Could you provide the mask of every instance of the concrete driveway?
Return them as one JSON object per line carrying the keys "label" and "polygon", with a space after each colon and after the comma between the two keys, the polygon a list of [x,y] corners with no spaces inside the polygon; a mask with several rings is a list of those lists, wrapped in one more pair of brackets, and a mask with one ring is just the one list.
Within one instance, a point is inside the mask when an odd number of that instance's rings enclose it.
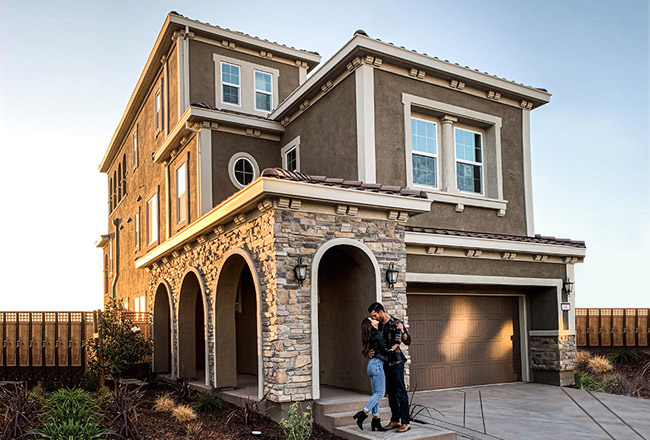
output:
{"label": "concrete driveway", "polygon": [[436,391],[416,392],[414,403],[439,410],[443,415],[431,410],[420,413],[417,419],[456,431],[459,439],[501,439],[508,440],[529,439],[617,439],[650,439],[650,400],[641,399],[546,385],[527,383],[512,383]]}

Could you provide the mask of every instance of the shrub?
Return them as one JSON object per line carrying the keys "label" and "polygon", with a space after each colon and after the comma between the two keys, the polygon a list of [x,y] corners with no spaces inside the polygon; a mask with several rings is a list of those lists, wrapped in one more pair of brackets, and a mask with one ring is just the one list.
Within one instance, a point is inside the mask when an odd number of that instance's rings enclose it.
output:
{"label": "shrub", "polygon": [[18,384],[11,386],[0,386],[0,439],[13,439],[22,437],[32,426],[32,419],[36,412],[36,406],[32,396],[22,384]]}
{"label": "shrub", "polygon": [[117,382],[127,369],[138,363],[143,362],[145,358],[152,353],[152,341],[144,338],[138,328],[134,326],[132,320],[123,307],[117,300],[113,299],[106,306],[98,325],[102,340],[94,339],[86,346],[90,360],[89,364],[91,371],[111,377],[115,381],[117,389]]}
{"label": "shrub", "polygon": [[186,405],[177,405],[172,411],[172,413],[179,422],[184,423],[189,422],[197,418],[196,412],[190,407]]}
{"label": "shrub", "polygon": [[597,374],[604,374],[611,371],[613,368],[612,363],[606,358],[602,356],[594,356],[588,361],[588,365],[591,370]]}
{"label": "shrub", "polygon": [[158,397],[155,401],[153,408],[154,411],[163,412],[170,412],[175,408],[175,403],[173,399],[168,395],[163,395]]}
{"label": "shrub", "polygon": [[203,430],[203,426],[202,422],[197,420],[198,421],[191,422],[187,424],[186,429],[186,436],[192,438],[199,436]]}
{"label": "shrub", "polygon": [[84,390],[90,392],[96,392],[99,388],[99,379],[97,373],[93,371],[87,371],[83,373],[80,383],[80,387]]}
{"label": "shrub", "polygon": [[583,370],[587,368],[589,361],[591,358],[591,354],[589,351],[583,350],[585,351],[580,351],[577,353],[576,360],[576,365],[578,369]]}
{"label": "shrub", "polygon": [[43,408],[45,412],[44,424],[34,432],[45,438],[54,440],[87,439],[97,438],[108,434],[112,431],[102,429],[99,424],[99,418],[97,414],[99,408],[89,393],[80,389],[61,389],[50,396]]}
{"label": "shrub", "polygon": [[586,373],[576,373],[575,376],[576,387],[583,390],[590,391],[604,391],[603,387],[601,383],[598,378],[590,374]]}
{"label": "shrub", "polygon": [[313,418],[311,412],[311,406],[307,406],[301,413],[300,411],[299,402],[294,402],[289,409],[287,418],[280,421],[280,426],[287,432],[287,440],[305,440],[309,438],[311,434],[313,422]]}
{"label": "shrub", "polygon": [[608,358],[614,363],[621,364],[630,363],[635,361],[639,359],[640,355],[638,352],[626,350],[615,352],[608,354]]}
{"label": "shrub", "polygon": [[211,412],[222,406],[223,402],[219,398],[214,395],[214,392],[210,391],[205,391],[198,393],[197,397],[193,405],[194,409],[199,412]]}
{"label": "shrub", "polygon": [[129,390],[128,384],[122,384],[111,394],[111,398],[105,403],[105,416],[109,419],[109,423],[115,428],[119,436],[133,440],[138,440],[142,438],[138,430],[137,409],[142,398],[143,394],[141,387]]}

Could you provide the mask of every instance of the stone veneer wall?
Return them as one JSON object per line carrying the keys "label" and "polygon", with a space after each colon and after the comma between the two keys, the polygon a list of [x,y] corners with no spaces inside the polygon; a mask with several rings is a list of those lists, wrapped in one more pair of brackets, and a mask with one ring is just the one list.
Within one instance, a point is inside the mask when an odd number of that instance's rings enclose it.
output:
{"label": "stone veneer wall", "polygon": [[[300,201],[291,201],[290,206],[285,199],[277,199],[272,203],[268,200],[258,205],[258,209],[236,217],[225,229],[215,228],[215,232],[202,237],[148,268],[150,275],[149,294],[151,311],[157,286],[164,280],[170,284],[173,299],[174,353],[178,353],[178,314],[179,295],[184,275],[192,266],[198,270],[206,289],[208,348],[208,363],[210,382],[214,386],[213,374],[215,361],[214,309],[218,269],[225,263],[224,256],[234,249],[241,249],[247,252],[253,260],[261,291],[264,391],[273,402],[286,402],[312,399],[311,286],[312,258],[320,246],[333,239],[347,238],[359,241],[371,250],[378,262],[381,271],[382,301],[388,312],[401,319],[406,320],[406,255],[404,237],[404,222],[388,219],[385,212],[363,211],[366,215],[347,209],[354,215],[342,215],[335,213],[340,207],[319,206],[313,212],[292,208],[300,208]],[[307,278],[301,288],[292,273],[299,256],[308,267]],[[391,291],[384,278],[385,268],[392,262],[399,271],[398,281]]]}
{"label": "stone veneer wall", "polygon": [[574,368],[577,353],[575,335],[568,335],[566,336],[530,336],[530,345],[532,368],[533,370],[552,371],[558,372],[570,370]]}

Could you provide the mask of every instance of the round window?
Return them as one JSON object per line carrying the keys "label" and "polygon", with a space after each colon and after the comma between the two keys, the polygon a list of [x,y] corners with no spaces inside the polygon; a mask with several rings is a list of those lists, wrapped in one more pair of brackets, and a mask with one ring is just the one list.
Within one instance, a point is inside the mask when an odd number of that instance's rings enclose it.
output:
{"label": "round window", "polygon": [[246,186],[254,180],[255,176],[255,170],[253,165],[250,160],[244,157],[240,157],[235,161],[233,169],[234,176],[237,182],[242,186]]}

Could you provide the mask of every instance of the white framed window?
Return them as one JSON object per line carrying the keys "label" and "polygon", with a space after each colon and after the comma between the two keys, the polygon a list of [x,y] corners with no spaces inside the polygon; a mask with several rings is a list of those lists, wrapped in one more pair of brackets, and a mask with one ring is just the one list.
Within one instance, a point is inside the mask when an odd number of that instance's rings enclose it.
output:
{"label": "white framed window", "polygon": [[437,123],[419,118],[411,117],[411,144],[412,156],[413,184],[426,186],[434,188],[438,187],[438,158],[437,135]]}
{"label": "white framed window", "polygon": [[177,224],[187,220],[188,214],[187,178],[187,162],[185,162],[176,169],[176,218]]}
{"label": "white framed window", "polygon": [[295,172],[300,170],[300,136],[298,136],[291,141],[281,149],[281,153],[282,167],[287,170]]}
{"label": "white framed window", "polygon": [[136,250],[140,250],[140,208],[138,208],[138,213],[137,211],[135,215],[134,226],[134,245]]}
{"label": "white framed window", "polygon": [[221,99],[223,103],[240,106],[241,93],[240,68],[238,65],[222,62],[221,65]]}
{"label": "white framed window", "polygon": [[235,187],[240,189],[251,183],[254,180],[260,175],[259,167],[256,160],[250,154],[243,152],[239,152],[232,156],[229,162],[229,173],[231,180]]}
{"label": "white framed window", "polygon": [[273,76],[269,73],[256,70],[254,72],[255,106],[255,110],[269,112],[271,112],[273,104],[272,100],[273,90]]}
{"label": "white framed window", "polygon": [[457,187],[460,191],[483,195],[483,164],[482,137],[481,133],[460,128],[454,128]]}
{"label": "white framed window", "polygon": [[150,245],[154,243],[158,240],[158,196],[156,192],[147,202],[146,205],[147,228],[146,231],[147,245]]}
{"label": "white framed window", "polygon": [[146,298],[145,294],[140,296],[134,298],[134,312],[138,313],[142,313],[146,312],[146,304],[145,300]]}
{"label": "white framed window", "polygon": [[154,106],[155,128],[156,133],[160,132],[163,128],[162,117],[162,87],[160,87],[155,94]]}
{"label": "white framed window", "polygon": [[129,310],[129,302],[128,298],[124,301],[123,306],[125,310]]}
{"label": "white framed window", "polygon": [[134,132],[132,136],[132,153],[133,169],[137,168],[139,163],[138,141],[138,130],[139,126],[137,123]]}

